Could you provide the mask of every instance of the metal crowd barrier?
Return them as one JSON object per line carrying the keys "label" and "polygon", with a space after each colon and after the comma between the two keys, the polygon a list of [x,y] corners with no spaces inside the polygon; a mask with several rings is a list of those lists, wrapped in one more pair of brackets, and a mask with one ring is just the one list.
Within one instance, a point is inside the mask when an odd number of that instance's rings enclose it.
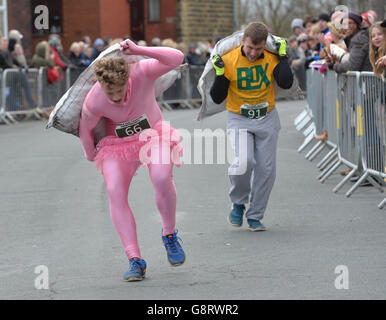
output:
{"label": "metal crowd barrier", "polygon": [[161,107],[165,107],[166,109],[171,110],[173,105],[179,105],[186,108],[192,109],[195,107],[201,107],[201,96],[197,89],[197,85],[203,71],[205,67],[197,66],[189,66],[182,70],[179,76],[172,86],[168,89],[158,98],[158,102]]}
{"label": "metal crowd barrier", "polygon": [[204,69],[204,66],[189,66],[189,70],[190,98],[190,102],[196,106],[196,107],[200,107],[201,105],[201,96],[198,90],[197,85],[202,74]]}
{"label": "metal crowd barrier", "polygon": [[19,117],[31,115],[36,115],[36,111],[38,96],[38,91],[37,87],[38,79],[38,69],[4,69],[1,74],[1,97],[0,118],[6,123],[17,122],[16,118]]}
{"label": "metal crowd barrier", "polygon": [[69,81],[69,77],[71,70],[67,68],[65,72],[62,69],[58,68],[57,69],[59,73],[59,78],[53,84],[49,83],[47,75],[47,68],[39,68],[39,105],[40,109],[44,111],[53,108],[59,100],[65,93],[69,89],[70,85]]}
{"label": "metal crowd barrier", "polygon": [[[64,71],[58,67],[59,77],[55,83],[51,84],[48,81],[46,68],[21,70],[22,69],[8,69],[0,71],[0,121],[7,124],[14,123],[26,116],[33,116],[39,119],[42,114],[48,114],[50,110],[54,107],[61,97],[71,86],[76,80],[83,70],[69,68]],[[191,109],[201,106],[201,97],[197,89],[197,85],[204,68],[202,67],[189,66],[181,72],[176,82],[157,99],[160,107],[170,110],[175,106],[180,106]]]}
{"label": "metal crowd barrier", "polygon": [[332,190],[336,192],[355,174],[356,174],[359,167],[359,154],[357,146],[356,132],[356,106],[358,99],[358,93],[356,89],[359,81],[359,73],[358,72],[346,75],[337,75],[335,84],[337,92],[336,107],[336,119],[338,154],[338,159],[328,170],[321,179],[322,183],[338,168],[343,164],[350,168],[350,173]]}
{"label": "metal crowd barrier", "polygon": [[15,123],[19,120],[33,116],[40,119],[42,114],[53,108],[59,99],[66,91],[70,86],[70,78],[72,70],[68,69],[64,72],[58,67],[59,77],[55,83],[51,84],[48,81],[46,68],[35,69],[34,67],[28,69],[4,69],[0,74],[0,95],[1,99],[0,114],[0,120],[6,124]]}
{"label": "metal crowd barrier", "polygon": [[[386,82],[378,78],[371,72],[362,72],[360,80],[361,92],[361,96],[360,105],[358,109],[358,123],[359,127],[358,134],[361,152],[361,159],[364,173],[352,189],[358,187],[363,181],[368,180],[381,191],[383,191],[382,186],[384,185],[386,176],[386,126],[385,121],[386,93]],[[383,207],[385,200],[380,203],[379,208]]]}
{"label": "metal crowd barrier", "polygon": [[[334,165],[338,160],[335,159],[339,156],[338,145],[338,137],[337,114],[336,110],[337,92],[337,74],[333,72],[329,72],[324,76],[323,89],[323,110],[325,110],[324,115],[324,130],[327,130],[328,134],[328,138],[326,141],[322,141],[322,147],[309,159],[311,160],[326,146],[330,148],[330,150],[324,158],[318,163],[317,168],[323,170],[329,166]],[[323,183],[324,175],[319,177]]]}
{"label": "metal crowd barrier", "polygon": [[[384,80],[376,78],[372,72],[350,72],[346,74],[340,74],[330,71],[323,75],[315,70],[307,70],[307,98],[308,106],[295,120],[295,125],[298,130],[303,132],[306,137],[302,145],[297,151],[301,152],[309,144],[316,141],[315,136],[323,130],[328,130],[328,139],[324,141],[317,141],[305,157],[311,160],[324,148],[323,144],[332,148],[317,166],[322,172],[318,178],[322,183],[343,164],[349,168],[348,173],[345,177],[333,190],[335,192],[339,191],[347,181],[356,175],[360,176],[355,184],[346,192],[346,197],[350,197],[357,188],[366,180],[383,193],[383,187],[386,177],[386,132],[385,117],[386,85]],[[382,208],[386,203],[386,197],[377,207]],[[304,129],[308,124],[308,128]]]}

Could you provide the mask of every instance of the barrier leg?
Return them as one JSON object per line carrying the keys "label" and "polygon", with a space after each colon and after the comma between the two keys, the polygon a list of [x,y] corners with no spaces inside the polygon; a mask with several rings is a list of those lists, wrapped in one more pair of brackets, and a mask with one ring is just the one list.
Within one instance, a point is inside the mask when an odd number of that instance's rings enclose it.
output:
{"label": "barrier leg", "polygon": [[169,104],[167,102],[163,101],[162,103],[162,107],[163,105],[168,111],[172,111],[173,110]]}
{"label": "barrier leg", "polygon": [[294,122],[295,128],[307,115],[307,110],[304,110],[295,118]]}
{"label": "barrier leg", "polygon": [[383,193],[383,188],[375,181],[377,180],[373,180],[375,179],[370,175],[367,179],[370,183],[382,193]]}
{"label": "barrier leg", "polygon": [[311,125],[307,127],[308,128],[304,130],[303,133],[304,136],[308,136],[310,134],[315,132],[316,130],[315,124],[313,122]]}
{"label": "barrier leg", "polygon": [[5,122],[4,123],[9,125],[10,123],[6,118],[4,115],[0,115],[0,122],[3,121],[1,122]]}
{"label": "barrier leg", "polygon": [[314,132],[313,132],[309,134],[306,138],[302,145],[297,149],[298,153],[301,153],[314,139]]}
{"label": "barrier leg", "polygon": [[327,178],[332,175],[333,172],[340,166],[341,162],[339,160],[338,163],[337,163],[328,171],[326,175],[323,176],[323,178],[321,178],[320,182],[323,183],[324,183]]}
{"label": "barrier leg", "polygon": [[315,153],[312,154],[308,160],[311,161],[313,161],[324,148],[325,148],[326,144],[326,143],[323,142],[322,144]]}
{"label": "barrier leg", "polygon": [[334,194],[335,193],[337,193],[346,182],[350,180],[353,175],[357,172],[357,169],[352,169],[354,170],[351,170],[349,174],[333,189]]}
{"label": "barrier leg", "polygon": [[15,124],[19,122],[9,113],[5,113],[5,118],[9,118],[7,119],[11,121],[9,122]]}
{"label": "barrier leg", "polygon": [[296,126],[296,130],[299,131],[300,131],[312,120],[310,116],[308,115]]}
{"label": "barrier leg", "polygon": [[[320,167],[320,171],[324,171],[326,167],[327,168],[329,165],[331,168],[331,164],[334,163],[339,160],[338,154],[338,152],[337,152],[332,155],[334,156],[332,156]],[[335,158],[337,158],[338,156],[338,159]]]}
{"label": "barrier leg", "polygon": [[320,146],[323,142],[322,141],[318,141],[312,148],[305,156],[306,159],[308,159]]}
{"label": "barrier leg", "polygon": [[328,164],[328,159],[329,161],[330,157],[332,157],[336,155],[337,155],[337,147],[335,147],[331,150],[330,150],[328,154],[317,164],[317,168],[323,169],[323,167],[327,161]]}
{"label": "barrier leg", "polygon": [[370,173],[366,171],[354,185],[353,187],[348,190],[345,196],[348,197],[350,197],[353,193],[359,186],[360,184],[368,178],[369,174]]}
{"label": "barrier leg", "polygon": [[319,180],[323,178],[325,174],[326,175],[330,170],[330,169],[338,163],[339,163],[339,166],[342,162],[342,160],[338,158],[336,161],[332,161],[326,168],[325,170],[321,172],[319,176],[316,178]]}
{"label": "barrier leg", "polygon": [[194,106],[188,101],[190,100],[184,100],[184,104],[190,109],[194,109]]}
{"label": "barrier leg", "polygon": [[379,209],[383,209],[383,208],[386,203],[386,198],[383,199],[383,200],[378,206]]}

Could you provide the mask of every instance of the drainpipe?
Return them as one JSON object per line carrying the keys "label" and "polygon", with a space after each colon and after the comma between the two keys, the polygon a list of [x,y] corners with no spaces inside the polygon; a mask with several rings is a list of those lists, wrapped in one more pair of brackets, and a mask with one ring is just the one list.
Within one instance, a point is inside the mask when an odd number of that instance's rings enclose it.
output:
{"label": "drainpipe", "polygon": [[4,37],[8,38],[8,17],[7,4],[7,0],[3,0],[3,4],[4,5],[0,6],[0,14],[4,15],[3,16],[3,27],[2,25],[3,33]]}
{"label": "drainpipe", "polygon": [[233,0],[233,30],[234,32],[238,30],[238,7],[237,2],[240,0]]}

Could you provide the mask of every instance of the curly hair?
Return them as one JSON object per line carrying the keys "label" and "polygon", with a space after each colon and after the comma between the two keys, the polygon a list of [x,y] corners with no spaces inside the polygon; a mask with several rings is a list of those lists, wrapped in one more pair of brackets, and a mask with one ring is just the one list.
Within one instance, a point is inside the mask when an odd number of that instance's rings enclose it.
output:
{"label": "curly hair", "polygon": [[[385,55],[386,53],[386,28],[385,28],[381,26],[381,22],[377,22],[371,26],[369,30],[369,35],[370,39],[369,44],[369,58],[372,65],[374,74],[379,78],[381,77],[384,71],[384,68],[377,68],[375,65],[375,61],[376,63],[377,59]],[[378,48],[374,47],[372,43],[372,30],[376,28],[377,28],[383,33],[384,39],[382,46]]]}
{"label": "curly hair", "polygon": [[106,57],[108,58],[103,58],[95,62],[94,67],[93,65],[93,70],[98,82],[103,84],[112,85],[116,85],[121,86],[127,83],[130,73],[130,69],[128,63],[121,57]]}

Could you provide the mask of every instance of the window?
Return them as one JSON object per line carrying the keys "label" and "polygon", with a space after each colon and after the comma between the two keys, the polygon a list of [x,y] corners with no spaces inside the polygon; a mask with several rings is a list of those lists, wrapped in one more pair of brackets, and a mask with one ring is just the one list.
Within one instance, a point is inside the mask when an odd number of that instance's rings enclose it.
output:
{"label": "window", "polygon": [[[62,0],[31,0],[31,12],[33,17],[32,21],[32,31],[33,35],[56,33],[56,34],[60,34],[63,32],[62,25]],[[48,27],[41,27],[37,28],[35,22],[38,16],[43,12],[35,13],[35,8],[39,6],[46,6],[48,10]]]}
{"label": "window", "polygon": [[160,0],[149,0],[149,22],[160,22],[161,20],[161,15]]}

